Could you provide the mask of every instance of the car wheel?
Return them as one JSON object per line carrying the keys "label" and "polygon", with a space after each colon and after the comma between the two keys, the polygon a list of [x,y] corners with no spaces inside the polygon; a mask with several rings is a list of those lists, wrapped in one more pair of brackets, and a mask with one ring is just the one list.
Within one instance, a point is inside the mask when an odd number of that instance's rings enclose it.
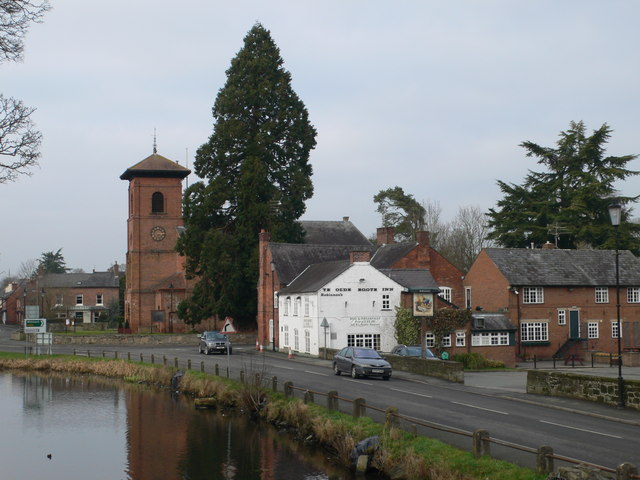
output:
{"label": "car wheel", "polygon": [[334,363],[333,366],[333,370],[335,375],[339,376],[341,373],[336,363]]}
{"label": "car wheel", "polygon": [[204,353],[207,355],[211,354],[210,353],[210,351],[206,346],[205,349]]}
{"label": "car wheel", "polygon": [[356,367],[354,366],[352,366],[351,371],[351,377],[354,379],[358,378],[358,375],[356,371]]}
{"label": "car wheel", "polygon": [[198,353],[201,354],[202,354],[202,350],[201,346],[198,346]]}

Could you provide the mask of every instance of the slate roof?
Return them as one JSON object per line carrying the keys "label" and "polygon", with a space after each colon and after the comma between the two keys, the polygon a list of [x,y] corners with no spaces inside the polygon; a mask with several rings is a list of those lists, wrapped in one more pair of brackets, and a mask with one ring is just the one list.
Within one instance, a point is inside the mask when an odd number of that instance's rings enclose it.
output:
{"label": "slate roof", "polygon": [[38,282],[38,286],[44,288],[115,288],[119,287],[119,277],[114,275],[113,272],[96,272],[92,273],[71,273],[49,274],[44,275]]}
{"label": "slate roof", "polygon": [[279,295],[291,293],[307,293],[316,292],[329,282],[348,269],[351,264],[347,261],[339,261],[335,262],[328,262],[311,265],[300,274],[291,284],[279,291]]}
{"label": "slate roof", "polygon": [[348,220],[340,221],[299,221],[305,232],[305,244],[330,245],[361,245],[372,246],[371,242]]}
{"label": "slate roof", "polygon": [[279,280],[283,284],[288,284],[309,265],[318,264],[327,262],[344,261],[348,260],[350,251],[361,251],[366,250],[374,252],[375,248],[373,245],[366,246],[360,245],[318,245],[300,244],[270,243],[269,246]]}
{"label": "slate roof", "polygon": [[430,271],[426,269],[379,269],[379,271],[407,289],[411,292],[432,292],[436,293],[440,291],[438,286]]}
{"label": "slate roof", "polygon": [[[603,250],[537,249],[495,248],[488,248],[484,250],[510,284],[516,286],[608,286],[616,284],[615,273],[615,251],[609,250]],[[640,286],[640,260],[628,251],[619,251],[619,258],[620,286]]]}
{"label": "slate roof", "polygon": [[387,244],[379,246],[370,261],[371,265],[379,269],[382,268],[389,268],[396,262],[404,257],[412,250],[419,245],[413,241],[408,243]]}
{"label": "slate roof", "polygon": [[191,173],[190,170],[154,152],[153,154],[129,168],[120,176],[120,180],[130,180],[136,177],[169,178],[178,178],[183,179]]}
{"label": "slate roof", "polygon": [[[506,331],[504,330],[514,331],[518,328],[512,324],[508,317],[500,313],[479,313],[472,313],[472,318],[471,331]],[[480,328],[476,327],[476,319],[484,317],[484,327]]]}

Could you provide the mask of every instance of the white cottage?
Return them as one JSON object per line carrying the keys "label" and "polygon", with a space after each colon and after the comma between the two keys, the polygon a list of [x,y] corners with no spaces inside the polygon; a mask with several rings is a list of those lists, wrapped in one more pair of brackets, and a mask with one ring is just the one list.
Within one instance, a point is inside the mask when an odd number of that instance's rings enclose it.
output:
{"label": "white cottage", "polygon": [[403,305],[403,295],[419,291],[437,293],[439,289],[429,271],[425,269],[378,270],[367,262],[340,261],[311,265],[286,287],[278,293],[281,347],[310,355],[319,355],[321,348],[339,349],[345,346],[362,346],[371,347],[379,351],[388,352],[397,344],[394,333],[395,307]]}

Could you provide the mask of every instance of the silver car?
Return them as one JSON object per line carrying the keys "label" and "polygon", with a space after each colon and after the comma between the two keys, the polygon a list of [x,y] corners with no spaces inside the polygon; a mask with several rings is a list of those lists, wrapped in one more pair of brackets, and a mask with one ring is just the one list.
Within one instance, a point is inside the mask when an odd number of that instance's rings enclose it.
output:
{"label": "silver car", "polygon": [[345,347],[334,355],[333,368],[335,375],[339,375],[343,372],[349,374],[354,378],[362,376],[378,376],[388,381],[392,374],[391,365],[379,355],[377,351],[371,348],[357,347]]}
{"label": "silver car", "polygon": [[213,352],[232,354],[232,346],[230,341],[227,336],[216,331],[206,331],[201,334],[198,349],[199,353],[209,354]]}

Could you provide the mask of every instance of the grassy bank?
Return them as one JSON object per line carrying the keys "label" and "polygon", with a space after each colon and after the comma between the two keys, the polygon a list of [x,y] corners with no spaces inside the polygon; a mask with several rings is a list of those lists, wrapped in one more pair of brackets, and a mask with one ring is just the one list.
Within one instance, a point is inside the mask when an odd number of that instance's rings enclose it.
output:
{"label": "grassy bank", "polygon": [[[299,438],[315,442],[333,454],[337,460],[345,465],[349,465],[349,454],[356,443],[367,437],[380,436],[380,446],[372,458],[372,466],[394,478],[441,480],[543,480],[545,476],[509,463],[485,457],[476,460],[471,453],[459,450],[433,439],[418,437],[388,425],[377,424],[367,418],[355,419],[348,415],[329,411],[315,404],[306,404],[298,399],[287,398],[282,394],[272,392],[257,382],[243,384],[221,377],[194,371],[188,371],[183,374],[180,386],[181,391],[198,399],[208,399],[208,404],[220,408],[233,408],[266,420],[278,428],[287,430]],[[165,387],[169,387],[176,370],[168,367],[119,360],[66,356],[36,356],[26,357],[21,354],[0,353],[0,369],[14,369],[77,374],[94,374]]]}

